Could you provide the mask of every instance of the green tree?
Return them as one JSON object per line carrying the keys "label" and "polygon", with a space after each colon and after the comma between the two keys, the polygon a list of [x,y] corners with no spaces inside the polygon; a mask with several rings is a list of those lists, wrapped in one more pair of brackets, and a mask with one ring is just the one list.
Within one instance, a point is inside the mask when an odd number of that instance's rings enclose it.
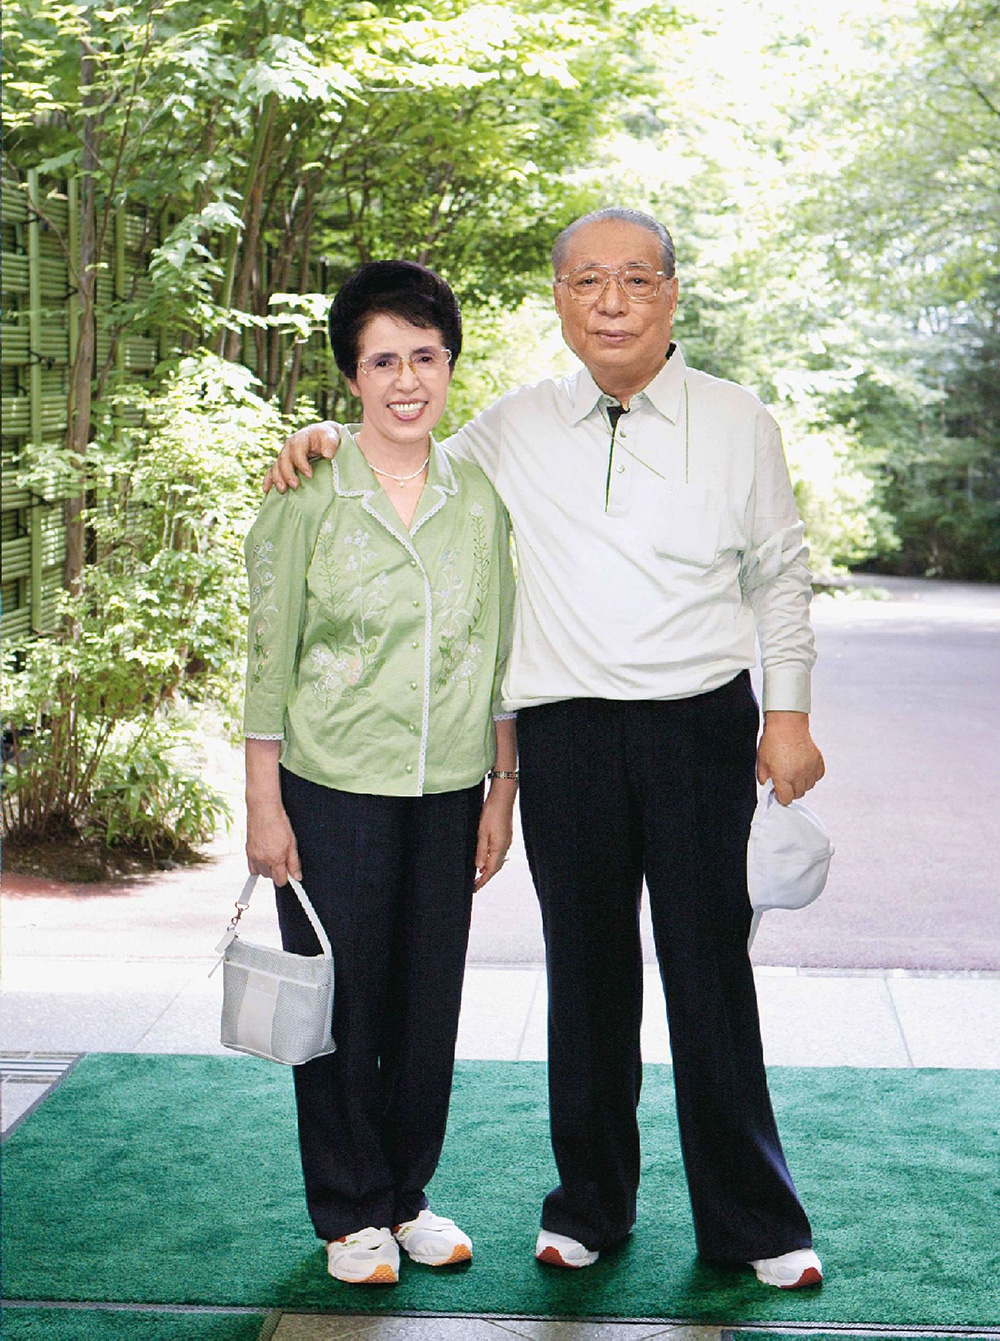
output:
{"label": "green tree", "polygon": [[[91,286],[82,303],[69,449],[82,462],[90,428],[88,395],[100,394],[114,362],[115,339],[129,323],[151,323],[181,337],[187,349],[208,341],[228,358],[248,361],[260,375],[265,392],[290,412],[299,391],[303,339],[317,326],[308,297],[310,260],[326,258],[331,286],[356,262],[380,254],[433,260],[466,302],[507,305],[523,298],[543,265],[555,221],[570,216],[576,198],[566,175],[589,156],[642,76],[640,68],[620,56],[646,29],[662,32],[675,23],[672,6],[655,2],[619,16],[603,3],[493,5],[446,0],[434,5],[310,5],[264,0],[242,9],[182,0],[157,0],[100,12],[59,0],[13,0],[9,13],[6,149],[14,168],[44,166],[79,174],[84,190],[80,281]],[[137,203],[167,235],[154,256],[150,295],[115,295],[108,360],[98,376],[92,349],[95,280],[113,210]]]}
{"label": "green tree", "polygon": [[1000,580],[1000,437],[996,412],[1000,282],[996,221],[997,182],[1000,178],[1000,6],[987,0],[960,0],[946,5],[922,5],[911,22],[872,32],[873,71],[849,92],[824,90],[812,102],[836,168],[808,192],[796,224],[824,246],[830,274],[864,316],[850,315],[860,336],[853,354],[862,367],[849,394],[842,390],[830,403],[832,416],[860,434],[875,465],[882,502],[894,518],[901,547],[889,566],[943,576]]}
{"label": "green tree", "polygon": [[[24,834],[100,830],[108,841],[140,830],[143,811],[160,812],[175,773],[158,763],[163,723],[179,701],[231,696],[242,654],[242,571],[237,540],[278,410],[332,391],[323,371],[303,374],[302,346],[321,326],[325,296],[313,292],[311,261],[322,259],[330,288],[360,259],[401,254],[429,261],[450,279],[483,330],[499,331],[501,310],[528,295],[543,268],[554,226],[572,213],[579,192],[568,175],[612,124],[638,75],[618,54],[648,24],[662,32],[674,22],[670,5],[654,3],[619,16],[601,2],[496,5],[440,0],[425,5],[260,0],[242,9],[213,0],[151,0],[105,9],[58,0],[13,0],[6,13],[5,151],[13,174],[61,175],[80,188],[65,243],[77,296],[69,430],[60,468],[75,481],[67,515],[70,537],[63,633],[11,650],[11,759],[5,823]],[[126,290],[108,282],[108,248],[122,210],[142,213],[153,246],[148,273]],[[138,330],[157,333],[172,355],[144,393],[123,364],[124,337]],[[166,817],[149,840],[153,847],[191,824]],[[20,464],[26,483],[60,465],[30,458]],[[259,395],[248,390],[240,363],[259,374]],[[244,411],[255,428],[240,447]]]}

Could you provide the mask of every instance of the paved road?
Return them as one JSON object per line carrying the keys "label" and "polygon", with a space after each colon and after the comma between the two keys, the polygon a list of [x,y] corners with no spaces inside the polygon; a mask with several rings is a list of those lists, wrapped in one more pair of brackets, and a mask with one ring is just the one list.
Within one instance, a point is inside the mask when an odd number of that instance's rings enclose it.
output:
{"label": "paved road", "polygon": [[[767,915],[753,949],[757,964],[826,968],[1000,969],[1000,588],[885,579],[889,600],[818,600],[813,608],[820,654],[815,681],[814,732],[827,757],[828,775],[808,800],[828,825],[837,847],[830,882],[822,898],[805,911]],[[5,878],[5,928],[27,954],[71,955],[113,926],[117,955],[204,955],[219,937],[242,879],[241,837],[236,834],[214,846],[219,858],[210,865],[107,887],[59,887],[13,877]],[[523,851],[518,841],[504,871],[477,897],[469,959],[476,964],[538,964],[543,958],[539,918]],[[254,902],[251,939],[269,939],[269,893],[261,886]],[[647,963],[654,960],[647,921],[645,945]],[[233,769],[232,759],[215,762],[222,771]]]}
{"label": "paved road", "polygon": [[[770,965],[936,969],[1000,969],[1000,588],[904,579],[878,579],[887,599],[820,599],[813,604],[819,654],[815,677],[813,731],[827,759],[828,775],[808,800],[830,829],[837,849],[827,890],[812,907],[795,913],[772,913],[764,919],[754,947],[755,963]],[[517,847],[505,871],[478,897],[470,954],[473,962],[536,962],[542,954],[539,920],[522,851]],[[647,921],[645,943],[646,962],[654,960]]]}

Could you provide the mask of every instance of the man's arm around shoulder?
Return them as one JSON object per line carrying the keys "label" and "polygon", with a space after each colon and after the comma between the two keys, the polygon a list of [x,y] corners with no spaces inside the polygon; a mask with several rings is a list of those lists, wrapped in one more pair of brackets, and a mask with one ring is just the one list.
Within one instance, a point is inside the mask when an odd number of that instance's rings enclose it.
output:
{"label": "man's arm around shoulder", "polygon": [[[322,458],[333,460],[339,447],[340,425],[335,421],[318,421],[299,430],[286,439],[277,458],[268,470],[263,481],[263,492],[267,493],[272,487],[283,493],[288,489],[298,489],[300,475],[308,479],[312,474],[311,461]],[[473,462],[480,467],[491,480],[495,480],[499,462],[503,410],[503,398],[489,406],[441,444],[450,455]]]}
{"label": "man's arm around shoulder", "polygon": [[311,460],[322,458],[333,460],[339,444],[340,426],[334,421],[321,421],[306,426],[287,438],[277,458],[267,471],[263,481],[263,493],[268,493],[273,486],[281,494],[290,488],[294,490],[299,487],[299,477],[312,478]]}

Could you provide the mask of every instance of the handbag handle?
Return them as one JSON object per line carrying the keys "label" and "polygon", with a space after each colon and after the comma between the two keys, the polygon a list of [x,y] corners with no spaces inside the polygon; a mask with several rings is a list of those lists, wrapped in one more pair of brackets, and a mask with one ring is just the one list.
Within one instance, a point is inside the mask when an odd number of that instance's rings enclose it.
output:
{"label": "handbag handle", "polygon": [[[313,929],[325,957],[332,960],[332,947],[328,937],[301,883],[289,874],[288,882],[295,893]],[[237,922],[244,911],[249,906],[251,895],[259,877],[255,874],[250,874],[237,900]]]}

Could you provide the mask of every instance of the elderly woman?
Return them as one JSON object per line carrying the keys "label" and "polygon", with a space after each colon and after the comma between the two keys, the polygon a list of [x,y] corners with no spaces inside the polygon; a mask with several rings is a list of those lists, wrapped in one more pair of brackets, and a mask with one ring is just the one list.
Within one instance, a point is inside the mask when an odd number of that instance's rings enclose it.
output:
{"label": "elderly woman", "polygon": [[245,543],[252,601],[245,718],[248,868],[275,880],[283,945],[296,953],[316,953],[315,938],[286,877],[300,877],[332,942],[336,969],[334,1024],[337,1052],[294,1068],[299,1133],[308,1208],[334,1278],[353,1283],[395,1283],[401,1248],[415,1261],[437,1267],[472,1258],[471,1239],[451,1220],[431,1212],[425,1190],[438,1162],[445,1132],[473,892],[499,869],[510,844],[517,773],[513,720],[499,712],[499,691],[508,645],[513,586],[506,515],[485,476],[472,464],[451,460],[429,436],[442,414],[462,339],[459,306],[445,281],[420,265],[398,261],[364,264],[345,281],[330,310],[330,336],[336,363],[364,408],[362,422],[348,430],[335,462],[325,462],[297,492],[269,495]]}

